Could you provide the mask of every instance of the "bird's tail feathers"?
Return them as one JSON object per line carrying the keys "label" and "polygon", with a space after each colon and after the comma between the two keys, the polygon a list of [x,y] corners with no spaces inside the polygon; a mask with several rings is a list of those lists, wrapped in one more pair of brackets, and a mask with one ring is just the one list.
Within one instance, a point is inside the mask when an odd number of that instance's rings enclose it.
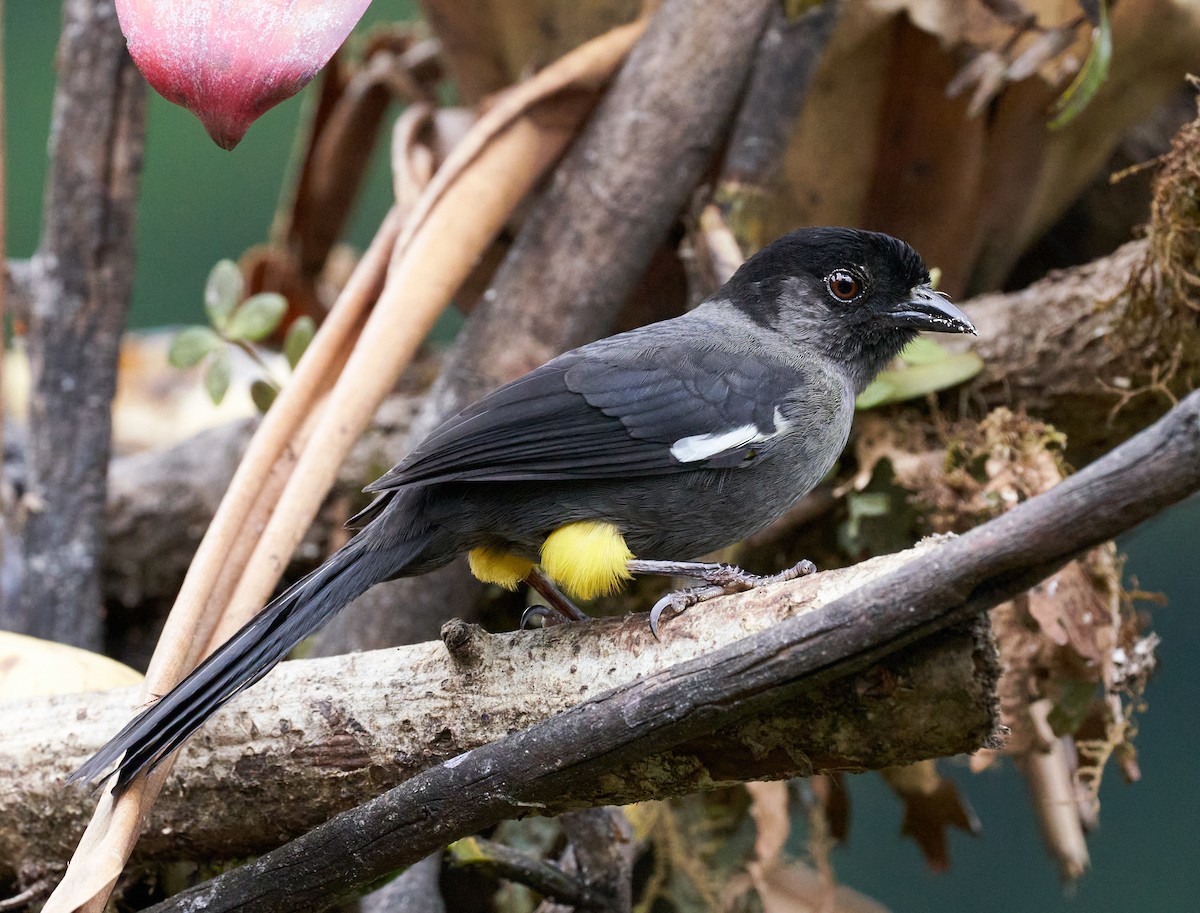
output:
{"label": "bird's tail feathers", "polygon": [[372,547],[371,536],[360,534],[323,564],[272,601],[168,693],[140,713],[91,758],[70,776],[70,780],[93,781],[122,756],[114,789],[118,794],[139,772],[152,770],[161,760],[177,748],[217,710],[240,691],[258,681],[303,640],[323,625],[330,617],[377,582],[396,575],[420,550],[422,542],[414,541],[399,555],[395,545],[381,549]]}

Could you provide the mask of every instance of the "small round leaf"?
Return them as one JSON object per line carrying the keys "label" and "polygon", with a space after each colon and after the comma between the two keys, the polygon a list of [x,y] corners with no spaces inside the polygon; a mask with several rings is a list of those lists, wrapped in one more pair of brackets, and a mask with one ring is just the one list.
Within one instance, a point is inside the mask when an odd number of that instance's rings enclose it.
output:
{"label": "small round leaf", "polygon": [[205,285],[204,298],[205,309],[212,326],[218,330],[225,329],[234,310],[243,294],[244,282],[239,268],[232,260],[224,259],[214,265],[209,274]]}
{"label": "small round leaf", "polygon": [[283,350],[289,365],[294,369],[315,335],[316,324],[311,317],[304,315],[293,321],[289,327],[284,339]]}
{"label": "small round leaf", "polygon": [[225,347],[217,351],[209,363],[204,378],[205,388],[214,404],[219,405],[228,389],[231,380],[232,366],[229,348]]}
{"label": "small round leaf", "polygon": [[255,380],[251,385],[250,390],[251,399],[255,406],[261,414],[265,414],[279,393],[279,389],[268,381],[260,378]]}
{"label": "small round leaf", "polygon": [[287,305],[285,297],[276,293],[260,293],[248,298],[234,311],[225,328],[226,335],[232,340],[255,342],[262,340],[274,331],[285,313]]}
{"label": "small round leaf", "polygon": [[173,367],[184,369],[196,366],[211,352],[223,344],[219,336],[207,327],[195,326],[182,329],[173,339],[168,352],[168,361]]}

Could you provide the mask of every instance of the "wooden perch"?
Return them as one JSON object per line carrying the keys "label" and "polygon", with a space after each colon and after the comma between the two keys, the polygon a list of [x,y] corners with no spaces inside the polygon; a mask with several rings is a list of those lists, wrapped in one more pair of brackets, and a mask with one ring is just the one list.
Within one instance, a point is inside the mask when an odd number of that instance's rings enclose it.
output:
{"label": "wooden perch", "polygon": [[[456,620],[445,624],[442,642],[285,664],[215,717],[181,754],[137,849],[141,859],[219,862],[265,851],[433,765],[559,714],[580,700],[699,657],[799,613],[808,613],[932,548],[927,546],[736,599],[724,599],[673,620],[661,645],[652,639],[644,615],[492,636]],[[578,783],[557,806],[621,803],[688,793],[724,782],[803,775],[826,769],[860,770],[974,750],[996,729],[994,652],[986,632],[957,629],[846,682],[828,686],[802,703],[781,705],[728,732]],[[127,721],[136,697],[133,688],[97,694],[70,695],[0,706],[0,823],[0,872],[23,861],[44,864],[66,860],[93,802],[85,791],[64,786],[64,777]]]}
{"label": "wooden perch", "polygon": [[[285,911],[314,907],[422,857],[437,848],[505,818],[556,809],[583,784],[600,783],[645,759],[742,724],[767,708],[814,702],[814,687],[877,661],[883,656],[1020,593],[1077,554],[1119,534],[1200,489],[1200,391],[1181,402],[1161,421],[1046,493],[957,538],[950,539],[816,611],[799,614],[695,659],[683,661],[587,700],[554,717],[427,770],[359,808],[343,813],[294,842],[153,907],[152,911]],[[733,601],[745,605],[763,595],[753,594]]]}
{"label": "wooden perch", "polygon": [[1148,242],[1134,240],[1108,256],[1079,267],[1056,272],[1018,292],[977,296],[966,305],[980,335],[967,343],[958,339],[948,341],[950,349],[970,348],[982,357],[985,370],[968,388],[988,405],[1022,406],[1066,434],[1073,462],[1090,460],[1142,428],[1169,408],[1173,398],[1187,392],[1200,370],[1200,324],[1193,319],[1182,336],[1166,316],[1187,304],[1164,292],[1148,293],[1139,280],[1148,258]]}

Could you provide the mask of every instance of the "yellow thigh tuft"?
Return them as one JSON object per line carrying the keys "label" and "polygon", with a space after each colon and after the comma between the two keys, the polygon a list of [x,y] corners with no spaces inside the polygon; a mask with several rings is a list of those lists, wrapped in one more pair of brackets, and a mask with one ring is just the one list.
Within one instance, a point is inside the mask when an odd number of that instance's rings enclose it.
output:
{"label": "yellow thigh tuft", "polygon": [[485,583],[495,584],[509,590],[515,590],[520,582],[529,574],[533,567],[533,561],[490,547],[480,547],[471,550],[468,554],[468,561],[471,572],[477,579]]}
{"label": "yellow thigh tuft", "polygon": [[587,600],[617,591],[623,582],[632,578],[625,565],[633,556],[616,526],[602,521],[580,521],[563,526],[551,533],[543,544],[541,552],[541,565],[548,576],[557,583],[573,598]]}

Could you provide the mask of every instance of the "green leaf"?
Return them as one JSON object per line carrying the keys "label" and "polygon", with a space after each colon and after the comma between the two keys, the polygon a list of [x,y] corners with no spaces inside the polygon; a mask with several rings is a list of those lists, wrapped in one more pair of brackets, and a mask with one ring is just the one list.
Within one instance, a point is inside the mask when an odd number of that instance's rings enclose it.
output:
{"label": "green leaf", "polygon": [[1099,21],[1093,30],[1092,43],[1083,65],[1073,81],[1056,101],[1054,107],[1055,115],[1048,125],[1050,130],[1059,130],[1071,123],[1087,106],[1095,96],[1108,75],[1112,56],[1112,32],[1108,9],[1108,0],[1099,0]]}
{"label": "green leaf", "polygon": [[227,336],[232,340],[255,342],[262,340],[276,329],[286,310],[286,300],[282,295],[275,293],[259,293],[245,300],[231,316],[225,330]]}
{"label": "green leaf", "polygon": [[934,362],[885,370],[860,395],[856,403],[857,409],[864,410],[885,404],[909,400],[958,385],[975,376],[982,370],[983,361],[976,353],[970,352],[958,354],[948,354],[943,358]]}
{"label": "green leaf", "polygon": [[168,352],[168,362],[174,367],[181,369],[191,368],[198,364],[211,352],[224,343],[215,332],[207,327],[195,326],[182,329],[173,339]]}
{"label": "green leaf", "polygon": [[298,318],[291,323],[285,336],[283,347],[283,351],[290,367],[295,368],[304,352],[314,337],[316,328],[315,323],[311,317],[306,315]]}
{"label": "green leaf", "polygon": [[1070,735],[1075,733],[1083,726],[1091,712],[1098,690],[1095,683],[1083,680],[1068,678],[1056,681],[1059,691],[1057,699],[1048,716],[1047,721],[1056,735]]}
{"label": "green leaf", "polygon": [[888,372],[882,372],[858,397],[855,405],[858,410],[867,410],[894,400],[895,389],[893,384],[883,375]]}
{"label": "green leaf", "polygon": [[915,366],[934,363],[949,357],[949,352],[941,345],[929,337],[923,336],[917,336],[905,348],[899,356],[906,364]]}
{"label": "green leaf", "polygon": [[205,375],[204,382],[205,388],[214,404],[219,405],[228,389],[230,383],[232,370],[231,356],[228,346],[217,351],[209,363]]}
{"label": "green leaf", "polygon": [[240,270],[232,260],[224,259],[214,265],[208,276],[204,292],[204,303],[206,312],[211,325],[219,331],[224,331],[234,310],[242,296],[244,283]]}
{"label": "green leaf", "polygon": [[279,390],[275,385],[264,379],[257,379],[251,384],[250,391],[251,399],[255,406],[261,414],[265,414],[277,397]]}
{"label": "green leaf", "polygon": [[453,842],[447,847],[452,865],[461,866],[484,863],[492,861],[492,857],[487,853],[475,837],[466,837]]}

